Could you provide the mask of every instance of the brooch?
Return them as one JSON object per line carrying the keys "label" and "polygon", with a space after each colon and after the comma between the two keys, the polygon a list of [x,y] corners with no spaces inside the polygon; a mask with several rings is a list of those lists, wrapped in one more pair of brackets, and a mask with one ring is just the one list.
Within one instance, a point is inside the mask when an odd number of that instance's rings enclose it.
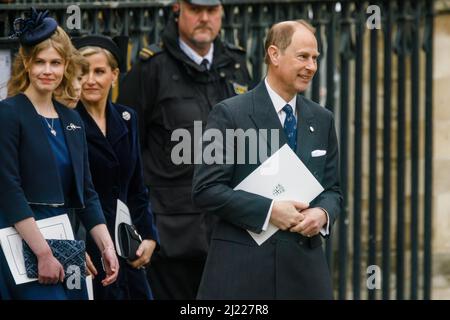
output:
{"label": "brooch", "polygon": [[79,126],[74,125],[76,124],[71,123],[65,128],[69,131],[74,131],[78,129],[81,129],[81,127]]}
{"label": "brooch", "polygon": [[122,118],[127,121],[130,120],[131,116],[129,112],[125,111],[122,113]]}

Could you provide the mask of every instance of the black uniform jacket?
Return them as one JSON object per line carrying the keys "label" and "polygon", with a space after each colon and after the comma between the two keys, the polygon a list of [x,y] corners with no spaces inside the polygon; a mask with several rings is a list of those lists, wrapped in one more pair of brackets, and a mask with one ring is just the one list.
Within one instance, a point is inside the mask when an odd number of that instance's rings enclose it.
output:
{"label": "black uniform jacket", "polygon": [[[118,102],[134,107],[139,113],[145,183],[149,186],[151,203],[155,214],[162,245],[162,253],[170,257],[205,257],[207,250],[207,231],[204,219],[199,210],[193,206],[191,198],[194,151],[194,140],[201,138],[201,129],[205,127],[208,115],[213,106],[224,99],[246,91],[251,81],[246,66],[245,53],[242,49],[223,43],[218,37],[214,42],[214,54],[211,70],[204,70],[181,51],[178,44],[178,34],[176,22],[170,21],[162,36],[162,45],[153,45],[141,51],[140,59],[121,82]],[[181,142],[181,138],[172,140],[172,135],[176,129],[187,130],[191,137],[188,163],[177,164],[173,160],[173,148]],[[194,121],[200,122],[194,137]]]}

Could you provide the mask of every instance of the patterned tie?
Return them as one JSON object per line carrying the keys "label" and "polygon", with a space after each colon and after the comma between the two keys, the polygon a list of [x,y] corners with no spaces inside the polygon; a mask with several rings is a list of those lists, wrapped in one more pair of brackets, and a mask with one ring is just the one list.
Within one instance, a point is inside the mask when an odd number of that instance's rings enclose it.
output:
{"label": "patterned tie", "polygon": [[287,137],[288,143],[288,144],[294,152],[296,151],[297,141],[297,124],[296,119],[294,115],[292,107],[288,104],[284,106],[282,110],[286,113],[286,118],[284,122],[284,130]]}
{"label": "patterned tie", "polygon": [[203,72],[209,71],[208,70],[208,66],[209,62],[206,58],[202,60],[201,65],[200,65]]}

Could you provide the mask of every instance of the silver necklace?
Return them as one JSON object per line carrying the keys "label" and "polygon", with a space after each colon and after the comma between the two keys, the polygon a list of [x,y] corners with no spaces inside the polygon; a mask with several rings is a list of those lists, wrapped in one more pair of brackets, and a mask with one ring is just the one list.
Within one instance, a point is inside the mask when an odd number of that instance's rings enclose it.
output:
{"label": "silver necklace", "polygon": [[53,126],[54,124],[54,118],[51,119],[51,126],[49,123],[46,117],[44,117],[45,122],[47,123],[49,130],[50,128],[51,135],[52,133],[55,137],[57,133]]}

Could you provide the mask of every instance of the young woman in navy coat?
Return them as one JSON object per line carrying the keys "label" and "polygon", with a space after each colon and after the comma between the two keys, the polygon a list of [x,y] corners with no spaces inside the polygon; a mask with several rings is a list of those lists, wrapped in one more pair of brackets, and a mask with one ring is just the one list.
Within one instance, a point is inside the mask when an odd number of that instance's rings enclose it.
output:
{"label": "young woman in navy coat", "polygon": [[[100,200],[110,233],[114,238],[114,229],[116,216],[117,198],[125,203],[129,208],[133,223],[144,240],[137,251],[138,259],[131,262],[119,257],[121,268],[117,282],[112,286],[104,287],[94,278],[94,299],[152,299],[152,293],[145,274],[145,266],[149,263],[154,250],[157,245],[158,237],[149,203],[148,192],[143,182],[143,178],[138,133],[138,124],[136,113],[130,108],[113,103],[108,99],[110,88],[117,80],[121,58],[119,48],[111,39],[101,36],[88,36],[74,41],[76,46],[89,63],[89,72],[82,85],[81,100],[76,109],[85,123],[89,153],[89,160],[94,186],[99,195]],[[88,239],[88,252],[91,256],[95,268],[94,272],[102,272],[100,257],[97,250],[90,245]]]}
{"label": "young woman in navy coat", "polygon": [[31,18],[23,21],[21,29],[16,30],[21,46],[13,67],[12,77],[8,84],[8,98],[0,102],[0,228],[14,227],[36,255],[38,264],[38,281],[16,285],[6,261],[2,250],[0,250],[0,296],[4,299],[56,299],[87,298],[85,290],[70,290],[63,285],[64,269],[55,257],[36,224],[37,220],[75,211],[96,243],[104,259],[107,272],[102,285],[110,285],[117,278],[119,266],[112,240],[107,230],[98,197],[92,185],[87,155],[87,145],[82,121],[77,113],[56,102],[51,97],[56,90],[73,91],[70,84],[71,73],[67,71],[71,55],[74,49],[67,34],[58,26],[55,20],[33,10]]}

